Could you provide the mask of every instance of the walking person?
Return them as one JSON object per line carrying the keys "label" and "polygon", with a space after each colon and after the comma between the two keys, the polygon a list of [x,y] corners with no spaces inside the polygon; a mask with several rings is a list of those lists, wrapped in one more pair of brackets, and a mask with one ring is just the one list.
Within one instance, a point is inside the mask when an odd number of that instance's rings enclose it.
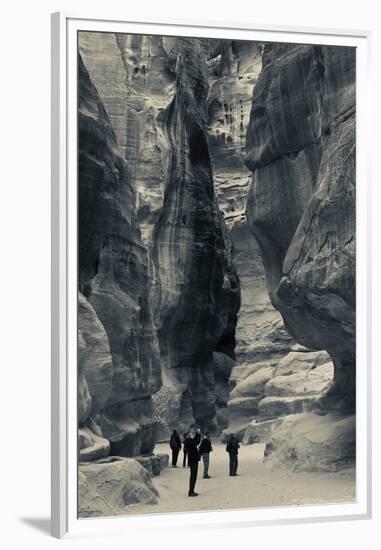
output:
{"label": "walking person", "polygon": [[173,432],[170,439],[170,447],[172,451],[172,467],[177,467],[177,462],[179,453],[181,449],[181,441],[179,436],[176,430],[173,430]]}
{"label": "walking person", "polygon": [[196,429],[192,428],[189,433],[186,440],[185,444],[188,457],[188,464],[190,468],[190,472],[189,487],[188,496],[193,497],[199,495],[194,491],[197,478],[198,470],[198,463],[200,459],[199,451],[198,446],[200,442],[201,437],[199,433],[196,433]]}
{"label": "walking person", "polygon": [[238,450],[240,447],[238,440],[232,432],[226,446],[226,450],[229,454],[229,476],[237,476],[238,462]]}
{"label": "walking person", "polygon": [[209,461],[210,453],[213,451],[210,438],[210,433],[206,432],[200,444],[199,448],[199,452],[201,459],[202,457],[204,469],[203,476],[204,479],[210,479],[209,472],[209,467],[210,459]]}

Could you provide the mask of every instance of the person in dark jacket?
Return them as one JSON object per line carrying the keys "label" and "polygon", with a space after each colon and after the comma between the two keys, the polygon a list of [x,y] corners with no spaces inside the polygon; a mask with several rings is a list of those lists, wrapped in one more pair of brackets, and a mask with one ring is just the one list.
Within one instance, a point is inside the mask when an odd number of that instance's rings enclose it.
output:
{"label": "person in dark jacket", "polygon": [[189,433],[187,437],[185,442],[186,450],[188,457],[188,464],[190,468],[190,472],[189,487],[188,496],[193,497],[199,495],[194,491],[197,478],[198,468],[198,463],[200,459],[199,451],[198,446],[200,442],[201,437],[199,433],[198,434],[194,428],[192,428]]}
{"label": "person in dark jacket", "polygon": [[229,476],[237,476],[238,460],[238,450],[240,446],[235,434],[231,434],[226,446],[226,450],[229,454]]}
{"label": "person in dark jacket", "polygon": [[173,430],[173,432],[170,439],[170,447],[172,451],[172,467],[177,467],[177,461],[179,453],[181,449],[181,441],[179,436],[176,430]]}
{"label": "person in dark jacket", "polygon": [[210,433],[206,432],[200,444],[199,448],[199,452],[201,459],[202,457],[204,467],[203,478],[206,479],[210,479],[209,473],[209,458],[210,452],[212,452],[213,451],[210,439]]}

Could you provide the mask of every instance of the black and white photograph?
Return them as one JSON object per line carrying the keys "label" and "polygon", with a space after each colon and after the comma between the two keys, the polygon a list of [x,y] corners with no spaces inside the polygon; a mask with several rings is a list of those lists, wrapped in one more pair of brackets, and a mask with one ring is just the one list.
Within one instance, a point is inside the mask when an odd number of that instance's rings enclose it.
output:
{"label": "black and white photograph", "polygon": [[85,518],[346,503],[356,502],[356,47],[345,46],[87,31],[78,31],[77,105],[78,109],[78,399],[78,518]]}

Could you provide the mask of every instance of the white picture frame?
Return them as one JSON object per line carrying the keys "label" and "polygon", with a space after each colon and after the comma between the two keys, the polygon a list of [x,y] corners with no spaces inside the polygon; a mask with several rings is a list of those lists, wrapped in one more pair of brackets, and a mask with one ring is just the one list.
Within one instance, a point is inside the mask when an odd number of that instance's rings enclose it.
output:
{"label": "white picture frame", "polygon": [[[95,17],[90,14],[60,13],[52,14],[52,512],[52,535],[56,537],[103,534],[122,534],[134,529],[146,529],[148,525],[170,528],[184,526],[198,526],[266,524],[363,519],[371,517],[371,425],[370,300],[371,280],[370,257],[369,154],[367,140],[370,122],[368,94],[370,47],[370,35],[369,31],[252,25],[247,23],[227,23],[222,26],[213,22],[152,20],[138,21],[125,21],[123,16],[113,15]],[[78,30],[86,30],[202,37],[235,38],[263,41],[276,41],[354,46],[357,48],[357,125],[356,130],[357,152],[356,174],[357,190],[357,293],[357,401],[356,418],[357,440],[356,469],[357,499],[355,503],[226,511],[92,519],[77,519],[77,376],[76,353],[77,331],[77,201],[76,191],[77,171],[77,45],[76,34]]]}

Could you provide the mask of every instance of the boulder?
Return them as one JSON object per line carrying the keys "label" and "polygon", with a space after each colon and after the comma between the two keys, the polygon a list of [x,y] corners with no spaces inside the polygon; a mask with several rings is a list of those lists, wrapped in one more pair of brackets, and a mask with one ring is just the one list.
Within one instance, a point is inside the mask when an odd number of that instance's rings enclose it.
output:
{"label": "boulder", "polygon": [[[232,369],[229,381],[230,390],[233,390],[237,384],[238,384],[246,378],[263,368],[265,368],[270,365],[266,362],[257,362],[253,363],[247,362],[242,363],[237,363]],[[275,364],[271,366],[275,366],[276,362]]]}
{"label": "boulder", "polygon": [[265,389],[266,396],[275,396],[279,397],[286,396],[298,396],[321,395],[329,388],[333,378],[334,367],[331,361],[325,364],[306,371],[300,370],[295,372],[294,370],[287,375],[276,376],[267,382]]}
{"label": "boulder", "polygon": [[222,443],[226,444],[233,432],[238,441],[242,442],[247,428],[247,424],[243,424],[239,425],[237,424],[235,427],[233,426],[226,429],[222,431],[220,439]]}
{"label": "boulder", "polygon": [[333,414],[319,415],[312,412],[308,413],[292,415],[285,418],[277,424],[269,440],[266,445],[264,459],[265,464],[273,469],[284,469],[288,471],[338,471],[353,466],[355,462],[355,415],[337,415]]}
{"label": "boulder", "polygon": [[86,462],[93,461],[107,457],[110,451],[110,445],[109,441],[100,435],[93,432],[87,425],[79,429],[78,438],[79,458],[79,462]]}
{"label": "boulder", "polygon": [[265,386],[268,381],[274,376],[274,368],[270,367],[263,367],[258,370],[252,374],[251,374],[238,383],[230,393],[230,399],[234,400],[235,399],[241,397],[262,397],[265,392]]}
{"label": "boulder", "polygon": [[279,419],[271,420],[260,421],[257,419],[255,419],[246,427],[242,441],[245,444],[264,443],[268,441],[271,437],[272,433],[279,422]]}
{"label": "boulder", "polygon": [[303,412],[312,410],[313,405],[316,401],[316,397],[310,397],[299,396],[295,397],[264,397],[258,404],[257,411],[258,409],[258,417],[263,419],[266,418],[274,418]]}
{"label": "boulder", "polygon": [[156,476],[160,475],[161,471],[168,466],[169,456],[166,454],[154,454],[150,455],[136,457],[136,459],[142,466],[148,470],[151,475]]}
{"label": "boulder", "polygon": [[119,515],[129,512],[137,504],[157,504],[159,493],[152,483],[150,473],[134,459],[111,457],[110,460],[102,461],[79,465],[78,517],[83,518]]}

